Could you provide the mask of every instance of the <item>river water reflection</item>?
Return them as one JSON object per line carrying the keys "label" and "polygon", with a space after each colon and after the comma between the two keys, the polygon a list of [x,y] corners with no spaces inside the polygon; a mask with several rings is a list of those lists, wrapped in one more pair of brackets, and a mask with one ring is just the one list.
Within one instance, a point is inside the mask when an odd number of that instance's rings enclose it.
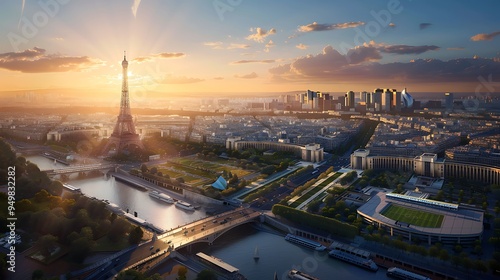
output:
{"label": "river water reflection", "polygon": [[[256,279],[271,279],[276,271],[279,279],[287,280],[286,273],[291,269],[298,269],[322,280],[337,279],[388,279],[386,275],[386,270],[382,268],[374,273],[344,262],[328,257],[327,252],[317,252],[288,242],[281,236],[256,230],[247,225],[232,230],[221,237],[211,246],[202,246],[200,250],[221,259],[231,265],[237,267],[244,276],[251,280]],[[256,246],[260,257],[258,261],[254,261],[253,257]]]}
{"label": "river water reflection", "polygon": [[[82,193],[90,197],[95,197],[102,200],[106,200],[119,206],[125,211],[128,209],[130,213],[137,212],[139,217],[157,226],[166,230],[195,221],[196,220],[206,217],[205,209],[201,208],[195,211],[185,211],[176,207],[172,204],[163,203],[150,197],[147,191],[143,191],[111,178],[107,178],[104,176],[85,179],[75,179],[76,175],[71,175],[68,184],[81,189]],[[60,163],[54,164],[53,161],[41,156],[28,156],[28,160],[38,165],[41,170],[61,168],[66,166]]]}

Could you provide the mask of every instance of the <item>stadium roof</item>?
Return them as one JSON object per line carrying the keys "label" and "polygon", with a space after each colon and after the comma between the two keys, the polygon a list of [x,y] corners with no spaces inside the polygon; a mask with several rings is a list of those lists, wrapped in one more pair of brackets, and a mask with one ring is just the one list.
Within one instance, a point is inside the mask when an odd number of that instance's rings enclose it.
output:
{"label": "stadium roof", "polygon": [[357,210],[358,214],[362,214],[370,217],[388,225],[394,225],[395,221],[379,213],[389,204],[393,203],[401,206],[433,213],[444,215],[443,224],[438,228],[432,228],[410,225],[409,231],[427,234],[442,235],[474,235],[481,234],[483,230],[483,213],[479,211],[475,211],[468,209],[461,209],[459,206],[457,210],[449,210],[434,206],[430,204],[418,203],[408,200],[395,199],[383,192],[379,192]]}

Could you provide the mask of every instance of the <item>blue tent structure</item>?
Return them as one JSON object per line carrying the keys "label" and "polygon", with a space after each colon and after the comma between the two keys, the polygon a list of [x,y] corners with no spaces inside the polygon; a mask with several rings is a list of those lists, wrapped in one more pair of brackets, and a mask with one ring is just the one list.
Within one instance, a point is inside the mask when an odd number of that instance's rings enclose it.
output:
{"label": "blue tent structure", "polygon": [[225,179],[221,176],[219,176],[217,180],[212,184],[212,187],[219,190],[225,190],[227,187],[227,183]]}

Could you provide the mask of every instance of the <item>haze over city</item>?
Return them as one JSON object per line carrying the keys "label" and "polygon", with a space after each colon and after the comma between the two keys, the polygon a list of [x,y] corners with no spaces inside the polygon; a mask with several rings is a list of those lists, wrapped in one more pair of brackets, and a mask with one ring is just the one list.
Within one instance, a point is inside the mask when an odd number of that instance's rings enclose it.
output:
{"label": "haze over city", "polygon": [[183,92],[199,93],[206,96],[224,94],[286,92],[310,89],[327,92],[363,91],[379,87],[398,88],[408,87],[413,92],[474,92],[481,82],[480,78],[496,77],[500,74],[499,57],[500,43],[495,1],[483,1],[479,4],[466,1],[441,1],[432,4],[420,1],[359,1],[351,2],[329,1],[190,1],[136,1],[8,1],[1,4],[0,33],[5,37],[0,43],[0,82],[3,92],[35,92],[105,98],[114,98],[120,85],[120,62],[125,49],[130,62],[129,79],[131,93],[140,92],[151,97],[179,96]]}

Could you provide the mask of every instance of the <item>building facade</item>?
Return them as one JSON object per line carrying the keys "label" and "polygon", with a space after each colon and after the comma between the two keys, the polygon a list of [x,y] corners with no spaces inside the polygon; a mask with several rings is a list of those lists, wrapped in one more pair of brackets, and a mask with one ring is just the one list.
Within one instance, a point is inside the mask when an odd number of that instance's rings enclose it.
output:
{"label": "building facade", "polygon": [[363,170],[370,169],[394,169],[414,172],[418,175],[436,178],[462,178],[473,181],[478,181],[490,184],[500,184],[500,167],[496,166],[473,163],[451,161],[442,159],[438,159],[436,154],[427,153],[414,157],[396,157],[392,156],[370,155],[369,149],[360,149],[355,151],[351,155],[351,168]]}

